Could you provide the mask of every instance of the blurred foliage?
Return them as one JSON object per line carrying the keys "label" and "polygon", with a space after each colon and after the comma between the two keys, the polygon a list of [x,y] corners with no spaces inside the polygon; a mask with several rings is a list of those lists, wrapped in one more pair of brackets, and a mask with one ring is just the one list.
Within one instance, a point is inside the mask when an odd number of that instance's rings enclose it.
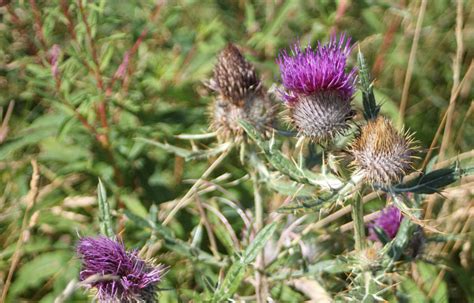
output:
{"label": "blurred foliage", "polygon": [[[213,98],[202,83],[211,76],[216,54],[230,41],[240,46],[247,58],[255,64],[267,87],[279,80],[275,58],[279,50],[298,40],[314,43],[318,40],[327,40],[332,32],[348,32],[365,55],[366,65],[372,69],[374,94],[384,114],[396,121],[419,8],[419,1],[194,1],[113,1],[21,0],[0,6],[0,103],[2,123],[0,130],[0,289],[4,287],[15,254],[20,262],[14,269],[7,302],[26,300],[53,302],[79,274],[79,262],[73,253],[77,237],[100,233],[100,212],[96,198],[98,179],[102,179],[100,196],[107,192],[115,229],[129,248],[145,247],[140,252],[172,267],[161,286],[160,302],[183,302],[227,298],[236,293],[235,299],[253,301],[255,268],[249,266],[261,250],[266,259],[268,293],[276,302],[299,302],[310,299],[303,278],[315,280],[331,296],[357,298],[357,287],[346,293],[353,285],[351,273],[356,267],[351,259],[333,257],[349,252],[353,237],[339,228],[350,219],[345,215],[303,236],[301,245],[291,245],[293,230],[304,230],[299,216],[288,215],[277,224],[270,224],[286,198],[301,196],[315,201],[312,190],[286,179],[276,178],[268,166],[249,155],[242,164],[237,149],[233,149],[203,185],[196,188],[196,202],[182,210],[165,226],[162,222],[173,207],[216,158],[214,138],[180,139],[176,135],[206,133],[208,128],[208,107]],[[425,149],[430,146],[449,104],[453,83],[453,59],[457,49],[455,29],[457,15],[455,1],[440,0],[428,2],[421,33],[405,116],[406,127],[416,132],[415,137]],[[402,302],[473,302],[472,249],[448,240],[446,246],[434,246],[441,253],[431,259],[420,257],[395,272],[385,274],[395,282],[373,297]],[[474,145],[472,114],[472,75],[464,80],[457,99],[447,155],[451,157],[471,151]],[[436,228],[444,227],[464,241],[472,230],[454,226],[456,219],[455,207],[444,209],[447,201],[472,214],[472,182],[470,191],[450,192],[449,199],[433,198],[432,217],[441,214],[450,221],[440,221]],[[464,49],[459,70],[461,81],[468,70],[474,54],[474,4],[470,1],[463,1]],[[273,165],[284,165],[292,179],[307,181],[308,176],[293,167],[289,157],[296,153],[295,140],[287,138],[278,143],[278,153],[269,159]],[[266,228],[257,235],[254,224],[253,206],[255,195],[263,199]],[[318,146],[315,152],[308,148],[300,164],[309,172],[322,156]],[[31,200],[32,159],[37,159],[40,175],[37,197]],[[339,206],[334,206],[305,214],[305,222],[315,222]],[[365,205],[367,212],[380,208],[386,197],[381,195]],[[70,300],[86,301],[89,295],[81,289],[71,294]],[[250,174],[259,175],[258,194],[251,181]],[[248,141],[247,154],[255,155],[258,148]],[[357,93],[354,103],[362,113],[362,97]],[[460,160],[461,167],[472,166],[472,157]],[[357,65],[356,52],[352,52],[351,65]],[[229,274],[236,274],[239,280],[232,280]],[[271,151],[273,146],[259,146]],[[442,144],[440,136],[434,146]]]}

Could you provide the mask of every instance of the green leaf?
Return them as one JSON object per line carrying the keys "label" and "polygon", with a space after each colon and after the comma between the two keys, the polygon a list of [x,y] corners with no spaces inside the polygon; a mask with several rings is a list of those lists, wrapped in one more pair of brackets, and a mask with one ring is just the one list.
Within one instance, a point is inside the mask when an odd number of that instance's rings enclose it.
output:
{"label": "green leaf", "polygon": [[[437,279],[438,275],[438,271],[433,265],[422,262],[417,262],[417,267],[419,271],[421,278],[423,281],[423,285],[425,288],[425,293],[430,293],[431,289],[435,283]],[[448,302],[448,294],[446,282],[443,279],[437,286],[434,291],[433,295],[431,297],[432,302],[443,303]]]}
{"label": "green leaf", "polygon": [[315,198],[303,197],[297,198],[281,207],[276,210],[280,213],[290,213],[292,214],[299,213],[316,212],[323,208],[327,207],[337,196],[334,194],[328,193],[324,193],[319,196]]}
{"label": "green leaf", "polygon": [[208,215],[209,220],[213,227],[214,232],[219,241],[220,241],[227,251],[229,255],[231,255],[236,252],[235,251],[236,248],[231,236],[230,237],[229,232],[222,223],[217,216],[213,212],[209,212]]}
{"label": "green leaf", "polygon": [[[351,192],[360,182],[363,182],[363,174],[356,173],[351,176],[351,179],[344,184],[337,179],[335,179],[338,183],[332,181],[332,184],[337,185],[336,189],[332,189],[330,185],[331,191],[325,191],[325,190],[318,192],[316,197],[308,198],[298,198],[291,202],[278,209],[278,212],[285,213],[294,213],[298,211],[303,212],[312,212],[319,211],[320,209],[328,207],[330,203],[339,200],[345,200],[347,197],[347,193]],[[331,184],[331,177],[327,179],[328,184]]]}
{"label": "green leaf", "polygon": [[116,235],[113,231],[113,227],[110,211],[110,206],[107,200],[107,194],[104,186],[100,178],[97,189],[99,209],[99,217],[101,233],[110,238],[112,238]]}
{"label": "green leaf", "polygon": [[43,285],[47,280],[68,270],[68,263],[72,256],[70,252],[62,250],[58,251],[48,252],[35,257],[34,259],[22,265],[15,275],[16,277],[8,295],[12,298],[18,298],[18,295],[30,288],[34,288]]}
{"label": "green leaf", "polygon": [[229,269],[223,281],[219,286],[213,298],[213,302],[222,302],[232,297],[240,285],[248,265],[255,260],[255,259],[276,230],[277,226],[277,222],[273,222],[272,224],[266,226],[259,232],[240,258],[235,262],[232,265]]}
{"label": "green leaf", "polygon": [[393,240],[386,245],[385,245],[383,249],[383,253],[388,257],[385,261],[387,266],[391,266],[394,262],[399,260],[404,253],[411,240],[411,236],[414,234],[418,227],[418,225],[414,224],[410,219],[404,218],[401,223],[397,234]]}
{"label": "green leaf", "polygon": [[440,192],[442,188],[451,184],[457,181],[463,176],[471,174],[474,170],[473,168],[463,169],[459,168],[457,165],[449,168],[444,168],[432,171],[426,174],[423,174],[416,178],[407,182],[397,185],[392,188],[395,193],[410,192],[421,194],[431,194]]}
{"label": "green leaf", "polygon": [[384,229],[377,225],[374,225],[372,228],[374,231],[377,237],[381,242],[384,245],[390,242],[390,238],[389,237],[385,231]]}
{"label": "green leaf", "polygon": [[420,303],[428,303],[429,301],[421,289],[419,289],[417,285],[412,279],[408,278],[406,278],[401,284],[402,293],[398,294],[401,300],[400,299],[401,302]]}
{"label": "green leaf", "polygon": [[121,198],[127,209],[139,216],[144,217],[146,217],[148,213],[146,209],[142,204],[140,200],[134,195],[121,195]]}
{"label": "green leaf", "polygon": [[269,142],[264,140],[255,127],[245,120],[240,120],[239,122],[250,138],[261,148],[270,164],[281,173],[300,183],[315,185],[327,189],[332,189],[341,187],[343,184],[338,178],[330,174],[318,174],[301,168],[296,165],[289,159],[284,156],[282,152],[277,149]]}
{"label": "green leaf", "polygon": [[250,138],[255,141],[260,148],[264,151],[265,155],[274,168],[284,174],[288,176],[294,180],[303,183],[309,183],[309,181],[300,169],[297,167],[278,150],[270,146],[270,144],[263,139],[254,126],[252,126],[248,121],[241,120],[240,123]]}
{"label": "green leaf", "polygon": [[376,118],[380,110],[380,105],[377,105],[374,94],[373,90],[373,86],[368,68],[363,55],[359,49],[358,55],[359,75],[359,79],[360,89],[362,93],[362,97],[364,110],[364,118],[367,120],[372,120]]}
{"label": "green leaf", "polygon": [[257,234],[255,238],[248,247],[245,251],[244,256],[244,261],[246,264],[250,264],[257,256],[261,250],[262,250],[266,243],[271,237],[276,230],[277,226],[277,222],[273,222],[272,224],[266,226]]}
{"label": "green leaf", "polygon": [[244,277],[247,265],[240,259],[232,264],[232,265],[228,271],[225,278],[213,297],[213,302],[221,302],[225,301],[233,295],[237,290],[240,284]]}

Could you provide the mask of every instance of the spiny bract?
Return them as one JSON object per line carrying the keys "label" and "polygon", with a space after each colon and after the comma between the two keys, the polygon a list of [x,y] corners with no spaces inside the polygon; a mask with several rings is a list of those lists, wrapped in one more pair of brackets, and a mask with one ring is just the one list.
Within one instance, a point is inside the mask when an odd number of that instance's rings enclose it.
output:
{"label": "spiny bract", "polygon": [[367,182],[373,185],[388,185],[400,181],[402,177],[412,169],[414,154],[416,148],[413,146],[414,142],[412,136],[406,132],[404,133],[399,133],[388,119],[380,116],[374,120],[371,120],[359,130],[361,131],[350,146],[350,151],[354,159],[352,164],[358,171],[362,172]]}

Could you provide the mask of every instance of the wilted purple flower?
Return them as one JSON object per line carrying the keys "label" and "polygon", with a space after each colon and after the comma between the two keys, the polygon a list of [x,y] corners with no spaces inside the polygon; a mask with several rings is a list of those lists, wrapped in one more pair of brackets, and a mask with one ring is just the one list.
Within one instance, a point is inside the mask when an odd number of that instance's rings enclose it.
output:
{"label": "wilted purple flower", "polygon": [[353,115],[350,103],[355,89],[356,69],[346,72],[346,62],[351,50],[350,43],[351,39],[342,34],[339,38],[332,36],[328,44],[322,45],[320,42],[315,50],[309,45],[303,50],[298,43],[293,46],[290,54],[284,49],[278,57],[277,62],[280,68],[282,83],[284,88],[281,92],[282,97],[290,111],[290,117],[293,123],[302,135],[321,141],[332,139],[336,134],[341,133],[349,127],[347,121],[351,119]]}
{"label": "wilted purple flower", "polygon": [[164,266],[160,265],[156,266],[139,258],[136,250],[127,253],[123,244],[103,236],[98,237],[86,237],[79,240],[77,247],[77,253],[82,261],[82,269],[80,273],[80,280],[86,282],[89,286],[97,289],[97,298],[102,302],[156,302],[156,285],[162,278],[166,270]]}
{"label": "wilted purple flower", "polygon": [[369,239],[374,241],[379,240],[375,231],[375,227],[378,227],[382,229],[390,239],[393,239],[396,235],[400,226],[403,216],[399,209],[394,206],[389,206],[382,210],[380,214],[369,226]]}

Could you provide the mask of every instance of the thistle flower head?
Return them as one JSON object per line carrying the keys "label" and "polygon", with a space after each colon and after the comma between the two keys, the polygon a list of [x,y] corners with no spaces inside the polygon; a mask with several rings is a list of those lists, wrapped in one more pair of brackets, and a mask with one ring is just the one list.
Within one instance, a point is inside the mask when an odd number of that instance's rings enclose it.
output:
{"label": "thistle flower head", "polygon": [[209,82],[209,87],[217,93],[217,97],[211,108],[211,115],[212,117],[211,128],[216,131],[219,139],[225,141],[229,139],[237,140],[242,137],[243,131],[239,124],[239,120],[247,120],[255,127],[262,132],[265,132],[273,122],[275,111],[273,104],[266,94],[252,64],[246,61],[236,46],[232,44],[228,44],[226,48],[222,50],[218,57],[217,63],[214,69],[214,76]]}
{"label": "thistle flower head", "polygon": [[331,139],[336,135],[343,132],[349,128],[348,121],[354,116],[350,103],[355,89],[356,69],[346,72],[346,63],[351,50],[350,43],[351,39],[342,34],[339,38],[332,36],[328,44],[319,43],[315,50],[309,45],[303,50],[298,43],[293,46],[290,53],[283,49],[276,61],[280,68],[283,89],[280,93],[290,111],[290,119],[301,135],[309,137],[317,141],[325,141]]}
{"label": "thistle flower head", "polygon": [[80,273],[80,280],[86,282],[89,286],[97,289],[97,297],[100,302],[155,302],[156,290],[156,285],[162,278],[166,270],[164,266],[160,265],[156,266],[139,258],[137,251],[127,252],[123,244],[105,237],[101,236],[96,238],[88,237],[80,239],[77,246],[77,253],[82,261],[82,269]]}
{"label": "thistle flower head", "polygon": [[323,46],[320,42],[315,50],[309,45],[303,50],[298,43],[293,46],[289,55],[285,49],[280,53],[277,62],[280,67],[282,82],[287,91],[284,95],[285,100],[290,103],[297,102],[299,95],[310,95],[321,92],[332,91],[337,92],[342,99],[348,101],[352,98],[356,79],[355,74],[356,70],[354,69],[347,73],[346,70],[346,62],[351,50],[350,44],[351,38],[346,39],[345,35],[341,35],[339,41],[336,36],[332,36],[329,42]]}
{"label": "thistle flower head", "polygon": [[413,140],[411,135],[407,133],[399,133],[387,118],[379,117],[374,120],[370,120],[366,125],[361,128],[360,132],[351,145],[350,151],[354,159],[352,165],[363,174],[365,178],[369,183],[381,185],[389,185],[401,179],[412,167],[415,149]]}
{"label": "thistle flower head", "polygon": [[380,214],[369,226],[369,239],[374,241],[378,240],[375,230],[375,226],[383,230],[389,238],[389,239],[393,239],[396,235],[400,226],[401,220],[402,222],[403,217],[400,211],[397,207],[393,206],[389,206],[382,210]]}

